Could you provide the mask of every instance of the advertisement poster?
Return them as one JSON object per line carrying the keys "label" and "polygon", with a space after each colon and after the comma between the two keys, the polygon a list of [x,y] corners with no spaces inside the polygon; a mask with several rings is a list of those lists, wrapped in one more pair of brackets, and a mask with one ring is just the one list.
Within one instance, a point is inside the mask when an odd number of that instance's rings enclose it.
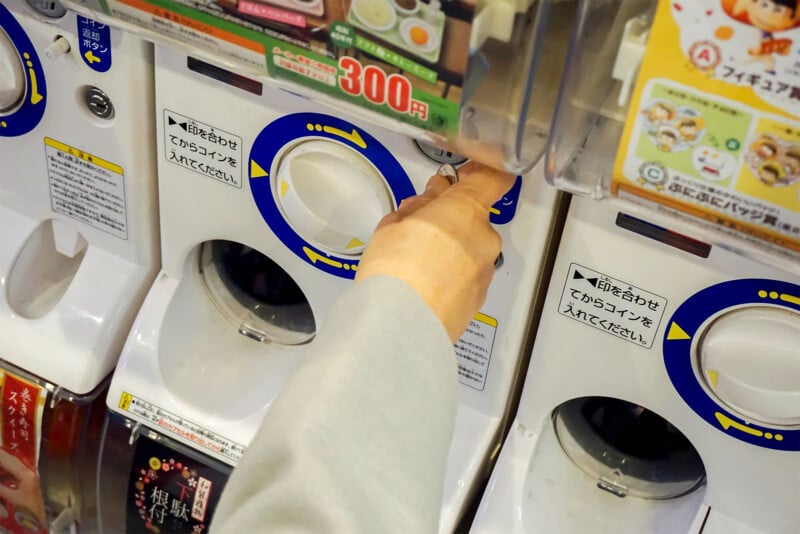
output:
{"label": "advertisement poster", "polygon": [[43,409],[47,394],[44,388],[5,371],[0,371],[0,402],[2,411],[0,417],[0,532],[16,534],[48,533],[47,519],[38,470],[38,462]]}
{"label": "advertisement poster", "polygon": [[432,132],[447,134],[456,130],[463,85],[468,63],[470,37],[476,7],[474,1],[403,0],[102,0],[103,10],[114,16],[213,52],[223,54],[268,72],[274,77],[287,79]]}
{"label": "advertisement poster", "polygon": [[789,251],[800,252],[800,59],[800,8],[795,0],[703,0],[681,1],[660,0],[616,162],[612,193],[641,197],[699,217]]}
{"label": "advertisement poster", "polygon": [[155,534],[202,534],[208,531],[215,508],[228,478],[228,473],[220,471],[160,443],[141,436],[137,441],[128,488],[127,517],[127,532],[151,532]]}

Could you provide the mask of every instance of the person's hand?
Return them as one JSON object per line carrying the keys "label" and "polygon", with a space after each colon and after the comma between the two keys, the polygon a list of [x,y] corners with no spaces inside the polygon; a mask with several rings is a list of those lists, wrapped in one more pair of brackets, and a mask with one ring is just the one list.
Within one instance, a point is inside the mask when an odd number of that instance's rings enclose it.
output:
{"label": "person's hand", "polygon": [[0,479],[0,498],[12,504],[18,512],[25,510],[30,512],[38,523],[38,528],[33,530],[40,531],[45,530],[47,526],[43,500],[39,478],[35,470],[30,469],[15,456],[0,447],[0,470],[6,471]]}
{"label": "person's hand", "polygon": [[459,182],[452,186],[445,176],[436,175],[431,178],[424,193],[404,200],[398,210],[388,215],[380,222],[365,251],[357,271],[356,283],[375,275],[389,275],[403,280],[418,293],[442,321],[451,340],[455,343],[483,304],[494,273],[494,263],[501,250],[501,238],[489,223],[489,208],[513,186],[514,180],[512,176],[472,163],[459,169]]}

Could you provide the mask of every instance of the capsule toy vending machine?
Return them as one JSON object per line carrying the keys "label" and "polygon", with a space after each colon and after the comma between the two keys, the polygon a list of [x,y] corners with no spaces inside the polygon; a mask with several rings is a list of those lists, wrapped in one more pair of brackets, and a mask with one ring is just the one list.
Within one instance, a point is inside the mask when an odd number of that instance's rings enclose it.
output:
{"label": "capsule toy vending machine", "polygon": [[102,428],[105,388],[131,324],[159,265],[154,147],[140,141],[153,137],[152,46],[96,21],[70,13],[58,2],[4,0],[0,7],[0,224],[0,332],[0,518],[2,532],[92,532],[96,527],[96,463]]}
{"label": "capsule toy vending machine", "polygon": [[[546,171],[551,182],[576,194],[570,207],[517,415],[485,492],[472,531],[477,532],[593,532],[796,533],[800,518],[794,497],[800,489],[800,407],[797,402],[800,385],[800,268],[800,178],[794,156],[800,142],[800,73],[797,69],[800,11],[795,1],[662,1],[582,2],[548,149]],[[599,22],[623,16],[622,30],[610,34]]]}
{"label": "capsule toy vending machine", "polygon": [[101,525],[105,531],[205,531],[230,469],[235,466],[307,344],[313,344],[335,298],[352,283],[361,255],[378,221],[420,190],[442,164],[457,166],[470,159],[488,162],[520,175],[515,186],[492,210],[492,221],[506,242],[486,304],[458,344],[460,395],[456,432],[450,451],[440,530],[453,531],[478,485],[484,481],[505,421],[519,368],[529,351],[529,324],[537,312],[562,198],[541,179],[541,167],[531,170],[543,152],[571,27],[568,19],[548,24],[549,2],[461,2],[365,0],[328,0],[315,3],[281,2],[106,2],[104,6],[73,2],[69,6],[156,40],[156,107],[163,266],[128,339],[109,391],[110,414],[101,461],[105,473],[120,472],[101,481]]}

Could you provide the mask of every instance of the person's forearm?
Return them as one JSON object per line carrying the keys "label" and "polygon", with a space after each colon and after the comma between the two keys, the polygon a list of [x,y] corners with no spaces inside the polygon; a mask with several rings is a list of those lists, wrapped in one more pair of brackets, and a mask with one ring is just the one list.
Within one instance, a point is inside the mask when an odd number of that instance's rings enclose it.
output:
{"label": "person's forearm", "polygon": [[457,376],[453,349],[441,321],[410,287],[396,279],[378,275],[355,285],[339,300],[319,335],[308,348],[308,357],[270,408],[264,422],[226,488],[212,524],[213,533],[293,531],[338,532],[433,532],[437,530],[445,465],[455,417]]}

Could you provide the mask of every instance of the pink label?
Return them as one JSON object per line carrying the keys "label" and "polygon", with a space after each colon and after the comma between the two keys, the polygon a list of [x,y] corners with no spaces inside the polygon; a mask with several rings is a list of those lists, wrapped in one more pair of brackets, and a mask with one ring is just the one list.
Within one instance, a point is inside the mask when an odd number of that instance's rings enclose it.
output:
{"label": "pink label", "polygon": [[237,7],[240,13],[264,19],[283,23],[302,28],[306,28],[306,17],[289,11],[266,6],[262,4],[245,0],[240,0]]}

